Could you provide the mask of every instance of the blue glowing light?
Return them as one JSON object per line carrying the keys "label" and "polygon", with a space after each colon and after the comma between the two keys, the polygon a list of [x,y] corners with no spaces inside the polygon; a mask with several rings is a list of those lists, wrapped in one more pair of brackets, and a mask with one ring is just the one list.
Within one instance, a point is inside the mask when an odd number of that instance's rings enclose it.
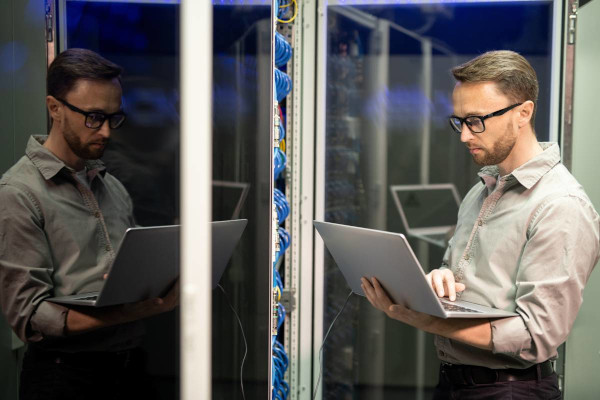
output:
{"label": "blue glowing light", "polygon": [[9,73],[19,71],[24,65],[28,57],[28,52],[26,46],[19,42],[13,41],[4,44],[0,46],[0,73]]}

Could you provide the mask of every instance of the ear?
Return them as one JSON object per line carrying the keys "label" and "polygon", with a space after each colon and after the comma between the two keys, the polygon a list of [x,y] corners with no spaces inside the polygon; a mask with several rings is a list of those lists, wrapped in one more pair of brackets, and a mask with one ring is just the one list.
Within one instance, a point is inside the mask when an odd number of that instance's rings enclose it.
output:
{"label": "ear", "polygon": [[520,110],[518,114],[518,127],[521,128],[529,124],[533,115],[535,105],[532,100],[527,100],[520,106]]}
{"label": "ear", "polygon": [[46,97],[46,103],[49,114],[52,119],[54,123],[62,120],[63,108],[61,103],[54,97],[50,95]]}

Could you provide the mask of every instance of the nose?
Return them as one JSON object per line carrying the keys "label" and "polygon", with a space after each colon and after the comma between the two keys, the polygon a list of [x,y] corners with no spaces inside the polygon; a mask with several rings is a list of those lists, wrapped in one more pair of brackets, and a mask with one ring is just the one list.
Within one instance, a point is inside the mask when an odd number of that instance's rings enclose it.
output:
{"label": "nose", "polygon": [[474,135],[469,128],[466,123],[463,122],[461,129],[460,138],[461,142],[466,143],[470,141],[474,138]]}
{"label": "nose", "polygon": [[109,122],[108,117],[102,124],[100,127],[97,132],[103,137],[107,139],[109,138],[111,133],[111,129],[109,125]]}

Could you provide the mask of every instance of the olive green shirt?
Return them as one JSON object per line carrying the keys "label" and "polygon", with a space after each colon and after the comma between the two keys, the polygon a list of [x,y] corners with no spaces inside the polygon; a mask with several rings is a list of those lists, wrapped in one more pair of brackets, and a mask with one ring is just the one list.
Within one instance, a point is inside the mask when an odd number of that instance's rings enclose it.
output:
{"label": "olive green shirt", "polygon": [[452,269],[457,281],[466,284],[466,290],[460,295],[460,299],[518,313],[520,316],[491,320],[493,351],[483,350],[437,335],[435,341],[439,358],[446,363],[486,366],[490,368],[524,368],[556,357],[558,348],[567,338],[583,300],[583,289],[599,257],[600,239],[600,219],[583,188],[560,162],[558,144],[542,143],[543,152],[499,180],[498,167],[484,167],[479,174],[481,181],[470,190],[461,204],[456,230],[444,257],[443,265]]}
{"label": "olive green shirt", "polygon": [[25,342],[35,342],[44,348],[63,351],[114,351],[137,346],[144,331],[140,321],[65,338],[67,307],[45,301],[48,297],[76,294],[99,290],[103,282],[103,274],[107,273],[126,229],[134,225],[131,200],[122,184],[105,170],[103,163],[97,160],[86,162],[88,186],[76,178],[76,173],[42,145],[47,137],[30,137],[25,154],[0,180],[0,304],[3,314],[18,336]]}

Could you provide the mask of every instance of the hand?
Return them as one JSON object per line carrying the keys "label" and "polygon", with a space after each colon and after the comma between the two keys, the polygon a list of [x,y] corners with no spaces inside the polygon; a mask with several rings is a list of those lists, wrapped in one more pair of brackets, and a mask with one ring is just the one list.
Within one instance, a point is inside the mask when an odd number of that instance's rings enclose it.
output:
{"label": "hand", "polygon": [[393,319],[403,322],[420,329],[423,329],[431,324],[435,317],[411,310],[402,305],[394,304],[376,278],[374,276],[370,281],[364,276],[361,280],[361,286],[369,302],[376,308],[386,313],[387,316]]}
{"label": "hand", "polygon": [[361,277],[361,287],[367,298],[370,303],[376,308],[388,314],[393,303],[385,291],[375,277],[372,277],[370,282],[366,277]]}
{"label": "hand", "polygon": [[154,298],[135,303],[121,305],[121,311],[124,315],[126,319],[130,321],[145,318],[173,310],[177,306],[179,305],[180,299],[180,283],[178,279],[164,297],[160,298]]}
{"label": "hand", "polygon": [[464,291],[466,287],[464,284],[456,282],[452,271],[448,269],[435,269],[425,276],[430,286],[432,287],[439,297],[443,297],[447,296],[451,301],[456,301],[456,293]]}

